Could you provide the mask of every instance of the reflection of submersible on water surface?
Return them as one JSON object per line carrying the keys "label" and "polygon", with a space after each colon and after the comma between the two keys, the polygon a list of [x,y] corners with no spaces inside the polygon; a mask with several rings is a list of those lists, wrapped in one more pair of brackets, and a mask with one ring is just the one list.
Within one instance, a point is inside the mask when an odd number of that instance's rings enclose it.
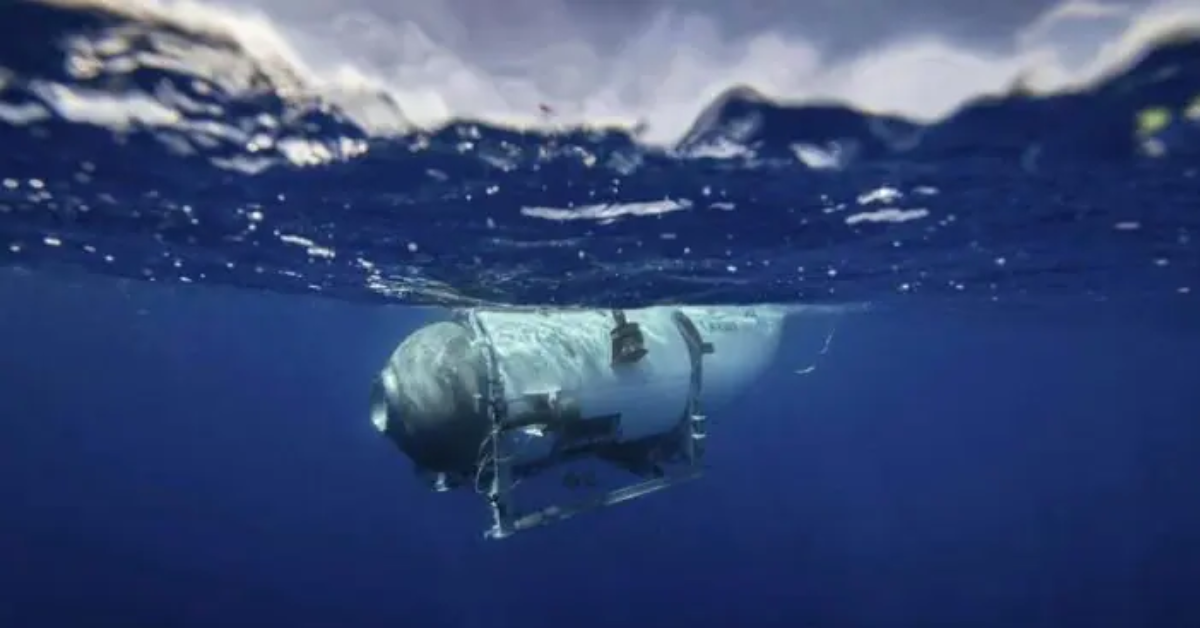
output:
{"label": "reflection of submersible on water surface", "polygon": [[[437,491],[471,486],[486,498],[494,518],[486,536],[496,538],[563,519],[582,511],[629,500],[699,476],[707,435],[704,411],[728,402],[753,382],[771,361],[778,347],[785,313],[784,308],[764,307],[658,307],[624,310],[560,310],[470,309],[459,312],[455,320],[434,323],[417,330],[398,346],[377,379],[372,392],[372,421],[409,457]],[[519,482],[579,459],[598,460],[637,476],[639,481],[570,505],[518,513],[513,492]],[[563,483],[570,488],[589,488],[598,484],[594,474],[567,470]]]}

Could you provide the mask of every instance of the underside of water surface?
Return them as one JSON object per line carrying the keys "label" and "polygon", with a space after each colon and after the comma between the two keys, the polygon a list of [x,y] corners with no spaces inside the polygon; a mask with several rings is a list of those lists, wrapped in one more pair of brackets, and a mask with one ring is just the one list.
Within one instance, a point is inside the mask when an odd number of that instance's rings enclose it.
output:
{"label": "underside of water surface", "polygon": [[[657,303],[902,303],[917,297],[1006,304],[1045,300],[1192,302],[1199,277],[1200,114],[1200,47],[1186,2],[1129,24],[1119,45],[1073,74],[1010,63],[997,75],[1006,81],[971,94],[950,83],[927,105],[899,87],[892,99],[853,86],[877,76],[852,64],[823,74],[797,55],[795,65],[826,91],[791,99],[749,85],[727,84],[700,106],[609,117],[538,99],[497,79],[489,96],[429,105],[427,76],[403,74],[393,84],[315,72],[303,48],[263,21],[190,3],[60,1],[5,3],[0,21],[28,25],[0,43],[0,263],[14,268],[93,273],[164,283],[227,285],[362,301],[415,304],[638,305]],[[615,100],[593,96],[593,110],[619,112]],[[921,85],[925,71],[888,82]],[[911,46],[877,53],[904,59]]]}

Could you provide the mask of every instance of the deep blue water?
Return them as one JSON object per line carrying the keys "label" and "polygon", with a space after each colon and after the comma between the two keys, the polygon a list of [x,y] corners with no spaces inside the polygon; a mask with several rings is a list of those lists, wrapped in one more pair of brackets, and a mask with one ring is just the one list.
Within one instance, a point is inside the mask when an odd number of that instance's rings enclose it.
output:
{"label": "deep blue water", "polygon": [[1194,373],[1200,335],[1078,312],[1079,321],[1049,323],[1036,316],[981,320],[934,312],[843,315],[832,348],[808,376],[793,372],[811,362],[831,321],[820,316],[791,323],[779,365],[751,390],[743,408],[717,416],[707,476],[695,483],[500,542],[483,542],[484,508],[472,495],[429,493],[366,418],[366,387],[396,340],[428,317],[409,310],[215,289],[171,290],[90,278],[73,284],[41,276],[4,277],[0,290],[2,452],[0,542],[0,618],[5,626],[685,626],[1192,626],[1200,619],[1194,588],[1200,574],[1200,508],[1194,487],[1200,464]]}
{"label": "deep blue water", "polygon": [[[1200,626],[1200,429],[1195,369],[1200,359],[1200,41],[1182,38],[1152,42],[1138,61],[1084,91],[1048,97],[1013,95],[974,102],[937,125],[869,115],[842,104],[779,104],[739,87],[714,103],[676,145],[652,147],[618,131],[519,132],[472,122],[387,136],[370,133],[328,102],[287,99],[273,76],[249,73],[260,89],[232,94],[149,64],[70,77],[71,39],[126,33],[133,51],[162,51],[165,42],[241,54],[233,43],[179,26],[7,2],[0,5],[0,514],[0,627],[177,626],[863,626]],[[483,507],[469,495],[429,493],[366,416],[369,382],[400,338],[441,312],[412,306],[478,303],[607,306],[659,303],[802,303],[831,308],[792,316],[777,365],[716,425],[706,476],[696,483],[499,543],[482,541]],[[177,119],[129,106],[132,92],[176,109]]]}

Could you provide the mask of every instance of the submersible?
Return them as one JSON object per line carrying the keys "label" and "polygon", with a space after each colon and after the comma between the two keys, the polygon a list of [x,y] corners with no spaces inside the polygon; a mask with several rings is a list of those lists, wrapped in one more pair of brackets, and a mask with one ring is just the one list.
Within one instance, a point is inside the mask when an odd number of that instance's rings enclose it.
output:
{"label": "submersible", "polygon": [[[486,538],[499,538],[564,519],[578,513],[635,498],[699,477],[707,440],[706,413],[734,401],[769,365],[778,347],[786,311],[780,307],[686,307],[662,306],[636,309],[462,309],[446,320],[417,329],[398,345],[375,380],[371,395],[371,418],[376,427],[396,443],[435,490],[471,489],[483,496],[492,515]],[[523,510],[516,506],[516,486],[524,480],[561,471],[566,464],[582,459],[597,460],[628,472],[633,481],[570,503]]]}

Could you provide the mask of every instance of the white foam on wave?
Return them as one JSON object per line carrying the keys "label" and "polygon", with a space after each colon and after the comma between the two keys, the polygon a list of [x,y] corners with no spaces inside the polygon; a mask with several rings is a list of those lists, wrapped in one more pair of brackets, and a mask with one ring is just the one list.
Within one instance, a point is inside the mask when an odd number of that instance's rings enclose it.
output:
{"label": "white foam on wave", "polygon": [[[435,40],[422,27],[452,21],[450,10],[421,2],[423,21],[393,21],[361,12],[333,17],[343,28],[320,28],[287,21],[262,9],[228,6],[195,0],[41,0],[50,4],[99,9],[228,39],[241,47],[244,60],[271,77],[277,91],[286,98],[322,98],[341,109],[370,134],[389,135],[416,127],[435,127],[458,116],[514,127],[644,125],[644,140],[658,144],[674,142],[717,95],[734,85],[748,85],[776,100],[835,99],[868,111],[898,113],[926,121],[944,116],[971,98],[1006,91],[1017,81],[1036,91],[1053,91],[1084,86],[1124,63],[1165,32],[1200,24],[1200,4],[1194,0],[1165,0],[1134,10],[1072,0],[1057,6],[1018,34],[1012,54],[982,53],[927,33],[888,43],[849,60],[829,63],[815,44],[773,31],[737,41],[725,41],[709,18],[676,10],[661,13],[614,54],[605,54],[563,34],[561,44],[534,55],[514,39],[510,58],[522,60],[514,72],[493,71],[473,53],[469,36]],[[192,57],[181,50],[174,61],[182,70],[208,76],[230,70],[231,62],[199,48]],[[1107,23],[1110,35],[1102,42],[1080,42],[1080,37],[1062,36],[1080,23]]]}
{"label": "white foam on wave", "polygon": [[[306,167],[360,157],[369,147],[360,138],[322,135],[304,122],[309,112],[336,112],[370,137],[391,137],[438,127],[454,119],[469,119],[517,129],[624,128],[637,132],[642,143],[672,146],[720,95],[736,85],[781,102],[838,101],[871,113],[893,113],[928,122],[947,115],[970,99],[1009,91],[1018,81],[1026,90],[1050,92],[1082,87],[1127,64],[1154,41],[1184,28],[1200,29],[1200,0],[1163,0],[1135,10],[1098,4],[1090,0],[1065,0],[1016,33],[1011,54],[985,53],[926,32],[893,39],[850,58],[830,58],[814,43],[794,33],[766,30],[732,40],[722,34],[710,15],[665,7],[614,50],[601,49],[582,18],[564,9],[572,0],[542,0],[505,27],[459,25],[453,5],[475,0],[412,0],[396,7],[386,2],[374,8],[394,14],[389,18],[354,8],[371,0],[269,0],[223,0],[238,6],[202,0],[33,0],[62,7],[110,12],[126,19],[93,32],[71,34],[64,43],[67,69],[78,82],[58,83],[42,77],[17,77],[0,67],[0,92],[19,83],[38,98],[36,102],[0,102],[0,122],[33,125],[51,116],[120,132],[141,127],[176,154],[206,154],[214,165],[252,174],[280,163]],[[143,69],[168,71],[191,80],[189,86],[161,83],[150,92],[133,87],[122,77]],[[797,159],[815,168],[835,168],[847,158],[832,147],[797,147]],[[263,97],[280,99],[282,110],[247,114],[228,106]],[[714,156],[738,156],[745,148],[733,146]],[[191,98],[187,89],[217,98]]]}
{"label": "white foam on wave", "polygon": [[654,216],[692,208],[692,202],[686,199],[678,200],[666,199],[659,201],[607,204],[595,204],[569,208],[533,207],[524,207],[520,210],[522,215],[554,221],[591,220],[606,223],[625,216]]}
{"label": "white foam on wave", "polygon": [[861,223],[897,223],[920,219],[929,216],[929,211],[923,208],[911,209],[886,208],[878,210],[856,213],[845,218],[845,224],[854,225]]}

